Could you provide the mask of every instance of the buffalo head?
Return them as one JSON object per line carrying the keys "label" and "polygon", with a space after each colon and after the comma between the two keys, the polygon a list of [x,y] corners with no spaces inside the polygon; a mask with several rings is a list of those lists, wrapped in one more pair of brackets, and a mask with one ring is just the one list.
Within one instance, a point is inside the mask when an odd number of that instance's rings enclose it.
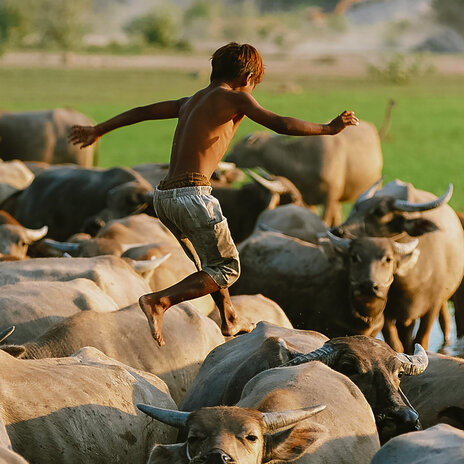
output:
{"label": "buffalo head", "polygon": [[297,410],[278,412],[269,412],[263,413],[255,409],[235,407],[205,407],[193,412],[187,412],[168,410],[142,404],[138,404],[138,408],[155,419],[178,428],[188,428],[188,441],[180,445],[156,446],[150,455],[149,463],[165,464],[175,462],[179,464],[221,464],[225,463],[250,464],[260,464],[276,460],[280,462],[293,461],[309,450],[325,432],[322,427],[305,420],[324,409],[323,405]]}
{"label": "buffalo head", "polygon": [[320,361],[337,371],[349,377],[361,390],[373,410],[381,442],[384,443],[394,436],[407,432],[420,429],[419,416],[400,389],[400,380],[403,375],[416,375],[422,373],[428,365],[428,358],[426,352],[420,345],[416,345],[415,355],[409,355],[396,352],[383,341],[368,337],[359,335],[355,336],[334,338],[324,344],[324,346],[308,354],[298,356],[283,365],[295,365],[310,361]]}
{"label": "buffalo head", "polygon": [[[417,238],[405,243],[401,243],[389,238],[363,237],[352,239],[342,239],[327,231],[327,236],[338,251],[344,256],[347,273],[349,277],[349,298],[352,315],[356,320],[357,329],[361,329],[364,325],[367,331],[381,328],[383,321],[383,311],[386,305],[388,293],[395,275],[405,275],[416,263],[420,252],[417,250],[418,242]],[[349,325],[354,321],[350,320]]]}
{"label": "buffalo head", "polygon": [[374,194],[377,183],[372,186],[358,198],[345,222],[331,231],[336,235],[345,237],[366,236],[380,236],[389,237],[404,233],[415,237],[438,229],[435,223],[422,217],[413,218],[407,213],[419,213],[432,210],[446,204],[451,198],[453,189],[451,183],[448,187],[447,191],[440,197],[427,202],[415,203],[398,198],[394,195]]}
{"label": "buffalo head", "polygon": [[26,257],[29,245],[43,238],[47,234],[48,228],[45,226],[39,229],[29,229],[20,225],[4,224],[0,226],[0,260],[18,260],[25,259]]}

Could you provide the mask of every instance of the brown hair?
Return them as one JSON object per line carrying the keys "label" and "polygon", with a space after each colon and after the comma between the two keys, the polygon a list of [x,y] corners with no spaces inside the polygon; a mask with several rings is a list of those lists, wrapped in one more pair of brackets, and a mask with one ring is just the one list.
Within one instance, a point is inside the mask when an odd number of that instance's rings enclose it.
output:
{"label": "brown hair", "polygon": [[211,81],[218,79],[233,79],[245,76],[250,73],[254,74],[252,78],[255,84],[260,83],[263,77],[264,69],[262,59],[258,51],[252,46],[248,44],[239,44],[235,42],[231,42],[215,51],[211,58],[212,66]]}

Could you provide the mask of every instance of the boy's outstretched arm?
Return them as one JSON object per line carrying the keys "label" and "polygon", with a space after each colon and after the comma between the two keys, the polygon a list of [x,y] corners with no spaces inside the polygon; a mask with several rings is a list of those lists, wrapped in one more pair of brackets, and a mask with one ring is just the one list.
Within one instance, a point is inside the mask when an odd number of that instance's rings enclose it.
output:
{"label": "boy's outstretched arm", "polygon": [[179,110],[182,105],[189,97],[186,97],[178,100],[165,101],[131,109],[116,116],[102,123],[92,126],[82,126],[76,125],[71,128],[68,138],[69,142],[75,145],[81,144],[81,148],[91,145],[99,139],[103,135],[115,129],[147,120],[166,119],[177,118],[179,115]]}
{"label": "boy's outstretched arm", "polygon": [[352,111],[345,111],[335,118],[328,124],[319,124],[291,117],[285,117],[274,113],[264,108],[249,94],[245,93],[241,93],[239,97],[239,111],[247,116],[254,121],[280,134],[299,136],[314,135],[335,135],[350,125],[358,125],[359,121]]}

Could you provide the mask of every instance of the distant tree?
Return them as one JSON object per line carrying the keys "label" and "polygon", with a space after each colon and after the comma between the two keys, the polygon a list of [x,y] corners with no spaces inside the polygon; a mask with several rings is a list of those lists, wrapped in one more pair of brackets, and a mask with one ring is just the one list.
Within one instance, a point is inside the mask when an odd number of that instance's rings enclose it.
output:
{"label": "distant tree", "polygon": [[433,0],[432,5],[436,15],[438,21],[452,28],[459,33],[464,36],[464,0]]}
{"label": "distant tree", "polygon": [[179,27],[174,17],[167,11],[161,11],[153,10],[136,17],[129,21],[125,27],[127,33],[134,36],[140,36],[147,44],[154,45],[165,48],[175,47],[179,40]]}
{"label": "distant tree", "polygon": [[68,50],[78,48],[81,44],[83,36],[87,29],[86,24],[91,4],[91,0],[80,0],[76,1],[64,0],[35,0],[40,6],[35,24],[40,37],[41,44],[45,46],[55,46],[63,50]]}

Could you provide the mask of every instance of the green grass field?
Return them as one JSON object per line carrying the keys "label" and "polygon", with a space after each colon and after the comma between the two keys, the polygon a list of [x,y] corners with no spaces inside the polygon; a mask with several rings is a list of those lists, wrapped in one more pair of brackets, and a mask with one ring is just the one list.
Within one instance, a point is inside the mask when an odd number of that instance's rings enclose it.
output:
{"label": "green grass field", "polygon": [[[360,118],[370,121],[380,127],[388,100],[394,97],[396,104],[389,138],[383,144],[385,182],[397,178],[439,195],[444,192],[450,182],[454,184],[454,193],[451,204],[456,210],[464,210],[464,187],[461,176],[464,169],[464,77],[450,77],[435,75],[404,86],[388,85],[367,80],[348,78],[300,78],[296,81],[304,91],[299,94],[278,92],[279,84],[285,82],[285,76],[267,76],[254,93],[259,102],[273,111],[318,122],[326,121],[345,109],[353,109]],[[66,106],[76,108],[100,122],[131,107],[151,103],[161,99],[170,99],[189,95],[208,82],[188,73],[159,70],[62,69],[0,69],[0,108],[10,111],[21,111]],[[118,165],[128,166],[146,162],[165,162],[169,160],[170,146],[176,120],[143,123],[108,134],[102,139],[99,165],[106,167]],[[242,124],[233,142],[261,127],[246,119]]]}

